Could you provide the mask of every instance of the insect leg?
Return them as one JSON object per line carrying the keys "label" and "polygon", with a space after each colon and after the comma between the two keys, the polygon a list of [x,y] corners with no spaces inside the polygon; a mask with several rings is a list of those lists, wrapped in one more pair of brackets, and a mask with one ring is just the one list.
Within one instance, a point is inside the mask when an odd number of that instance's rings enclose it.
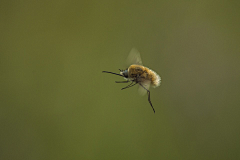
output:
{"label": "insect leg", "polygon": [[143,88],[147,90],[148,96],[148,100],[152,108],[154,113],[155,113],[155,110],[151,102],[150,97],[150,91],[144,87],[141,83],[139,83]]}
{"label": "insect leg", "polygon": [[[121,89],[121,90],[132,87],[132,86],[136,85],[137,83],[133,84],[134,81],[133,80],[131,84]],[[132,84],[133,84],[133,85]]]}

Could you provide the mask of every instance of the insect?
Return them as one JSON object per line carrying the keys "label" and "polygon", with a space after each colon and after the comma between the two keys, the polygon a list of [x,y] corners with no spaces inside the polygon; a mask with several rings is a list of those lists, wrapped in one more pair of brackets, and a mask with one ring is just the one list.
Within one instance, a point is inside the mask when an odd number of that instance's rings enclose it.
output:
{"label": "insect", "polygon": [[161,82],[161,78],[160,77],[157,73],[150,69],[142,65],[142,61],[140,55],[140,53],[136,50],[138,49],[133,48],[130,52],[128,57],[127,60],[129,64],[132,64],[125,70],[118,69],[120,70],[120,74],[107,71],[101,71],[104,73],[108,73],[120,76],[121,76],[127,81],[114,81],[117,83],[127,83],[131,82],[129,85],[121,89],[121,90],[126,89],[132,87],[137,84],[139,84],[139,93],[143,95],[147,92],[148,96],[148,100],[152,108],[154,113],[155,113],[155,110],[151,102],[150,98],[150,94],[149,87],[151,86],[155,87],[154,88],[159,86]]}

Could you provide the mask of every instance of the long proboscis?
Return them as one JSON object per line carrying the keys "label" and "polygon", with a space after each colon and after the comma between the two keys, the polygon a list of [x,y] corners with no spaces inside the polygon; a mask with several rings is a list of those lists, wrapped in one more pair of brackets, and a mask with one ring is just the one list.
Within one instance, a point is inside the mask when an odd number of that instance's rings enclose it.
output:
{"label": "long proboscis", "polygon": [[111,72],[105,71],[101,71],[104,73],[109,73],[113,74],[124,77],[123,75]]}

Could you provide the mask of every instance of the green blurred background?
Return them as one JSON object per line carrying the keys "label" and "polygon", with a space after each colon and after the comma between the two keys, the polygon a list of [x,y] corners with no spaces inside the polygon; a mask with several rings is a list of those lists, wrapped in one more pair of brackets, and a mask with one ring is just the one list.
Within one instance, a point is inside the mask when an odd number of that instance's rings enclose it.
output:
{"label": "green blurred background", "polygon": [[[0,159],[29,159],[34,160],[51,159],[117,159],[122,160],[143,159],[240,159],[240,74],[239,70],[240,66],[240,2],[236,0],[230,1],[215,1],[211,0],[195,1],[129,1],[125,0],[121,1],[69,1],[64,0],[54,1],[11,1],[1,0],[0,5],[0,83]],[[127,84],[116,84],[115,81],[121,81],[122,77],[100,73],[104,70],[115,72],[127,68],[126,59],[132,47],[136,47],[140,52],[144,65],[156,71],[162,78],[162,83],[159,88],[151,89],[151,99],[156,111],[155,115],[147,100],[147,96],[139,96],[136,87],[121,91]]]}

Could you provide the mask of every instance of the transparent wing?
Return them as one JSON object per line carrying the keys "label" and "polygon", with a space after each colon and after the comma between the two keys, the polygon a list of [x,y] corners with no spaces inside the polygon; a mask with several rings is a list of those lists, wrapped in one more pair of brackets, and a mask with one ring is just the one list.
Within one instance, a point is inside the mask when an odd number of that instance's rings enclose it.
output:
{"label": "transparent wing", "polygon": [[144,95],[148,92],[146,91],[149,90],[151,82],[152,81],[146,80],[142,82],[139,82],[145,87],[143,88],[139,83],[138,90],[139,94],[143,96]]}
{"label": "transparent wing", "polygon": [[133,64],[142,65],[142,62],[139,51],[135,48],[132,48],[127,59],[127,65],[129,66]]}

